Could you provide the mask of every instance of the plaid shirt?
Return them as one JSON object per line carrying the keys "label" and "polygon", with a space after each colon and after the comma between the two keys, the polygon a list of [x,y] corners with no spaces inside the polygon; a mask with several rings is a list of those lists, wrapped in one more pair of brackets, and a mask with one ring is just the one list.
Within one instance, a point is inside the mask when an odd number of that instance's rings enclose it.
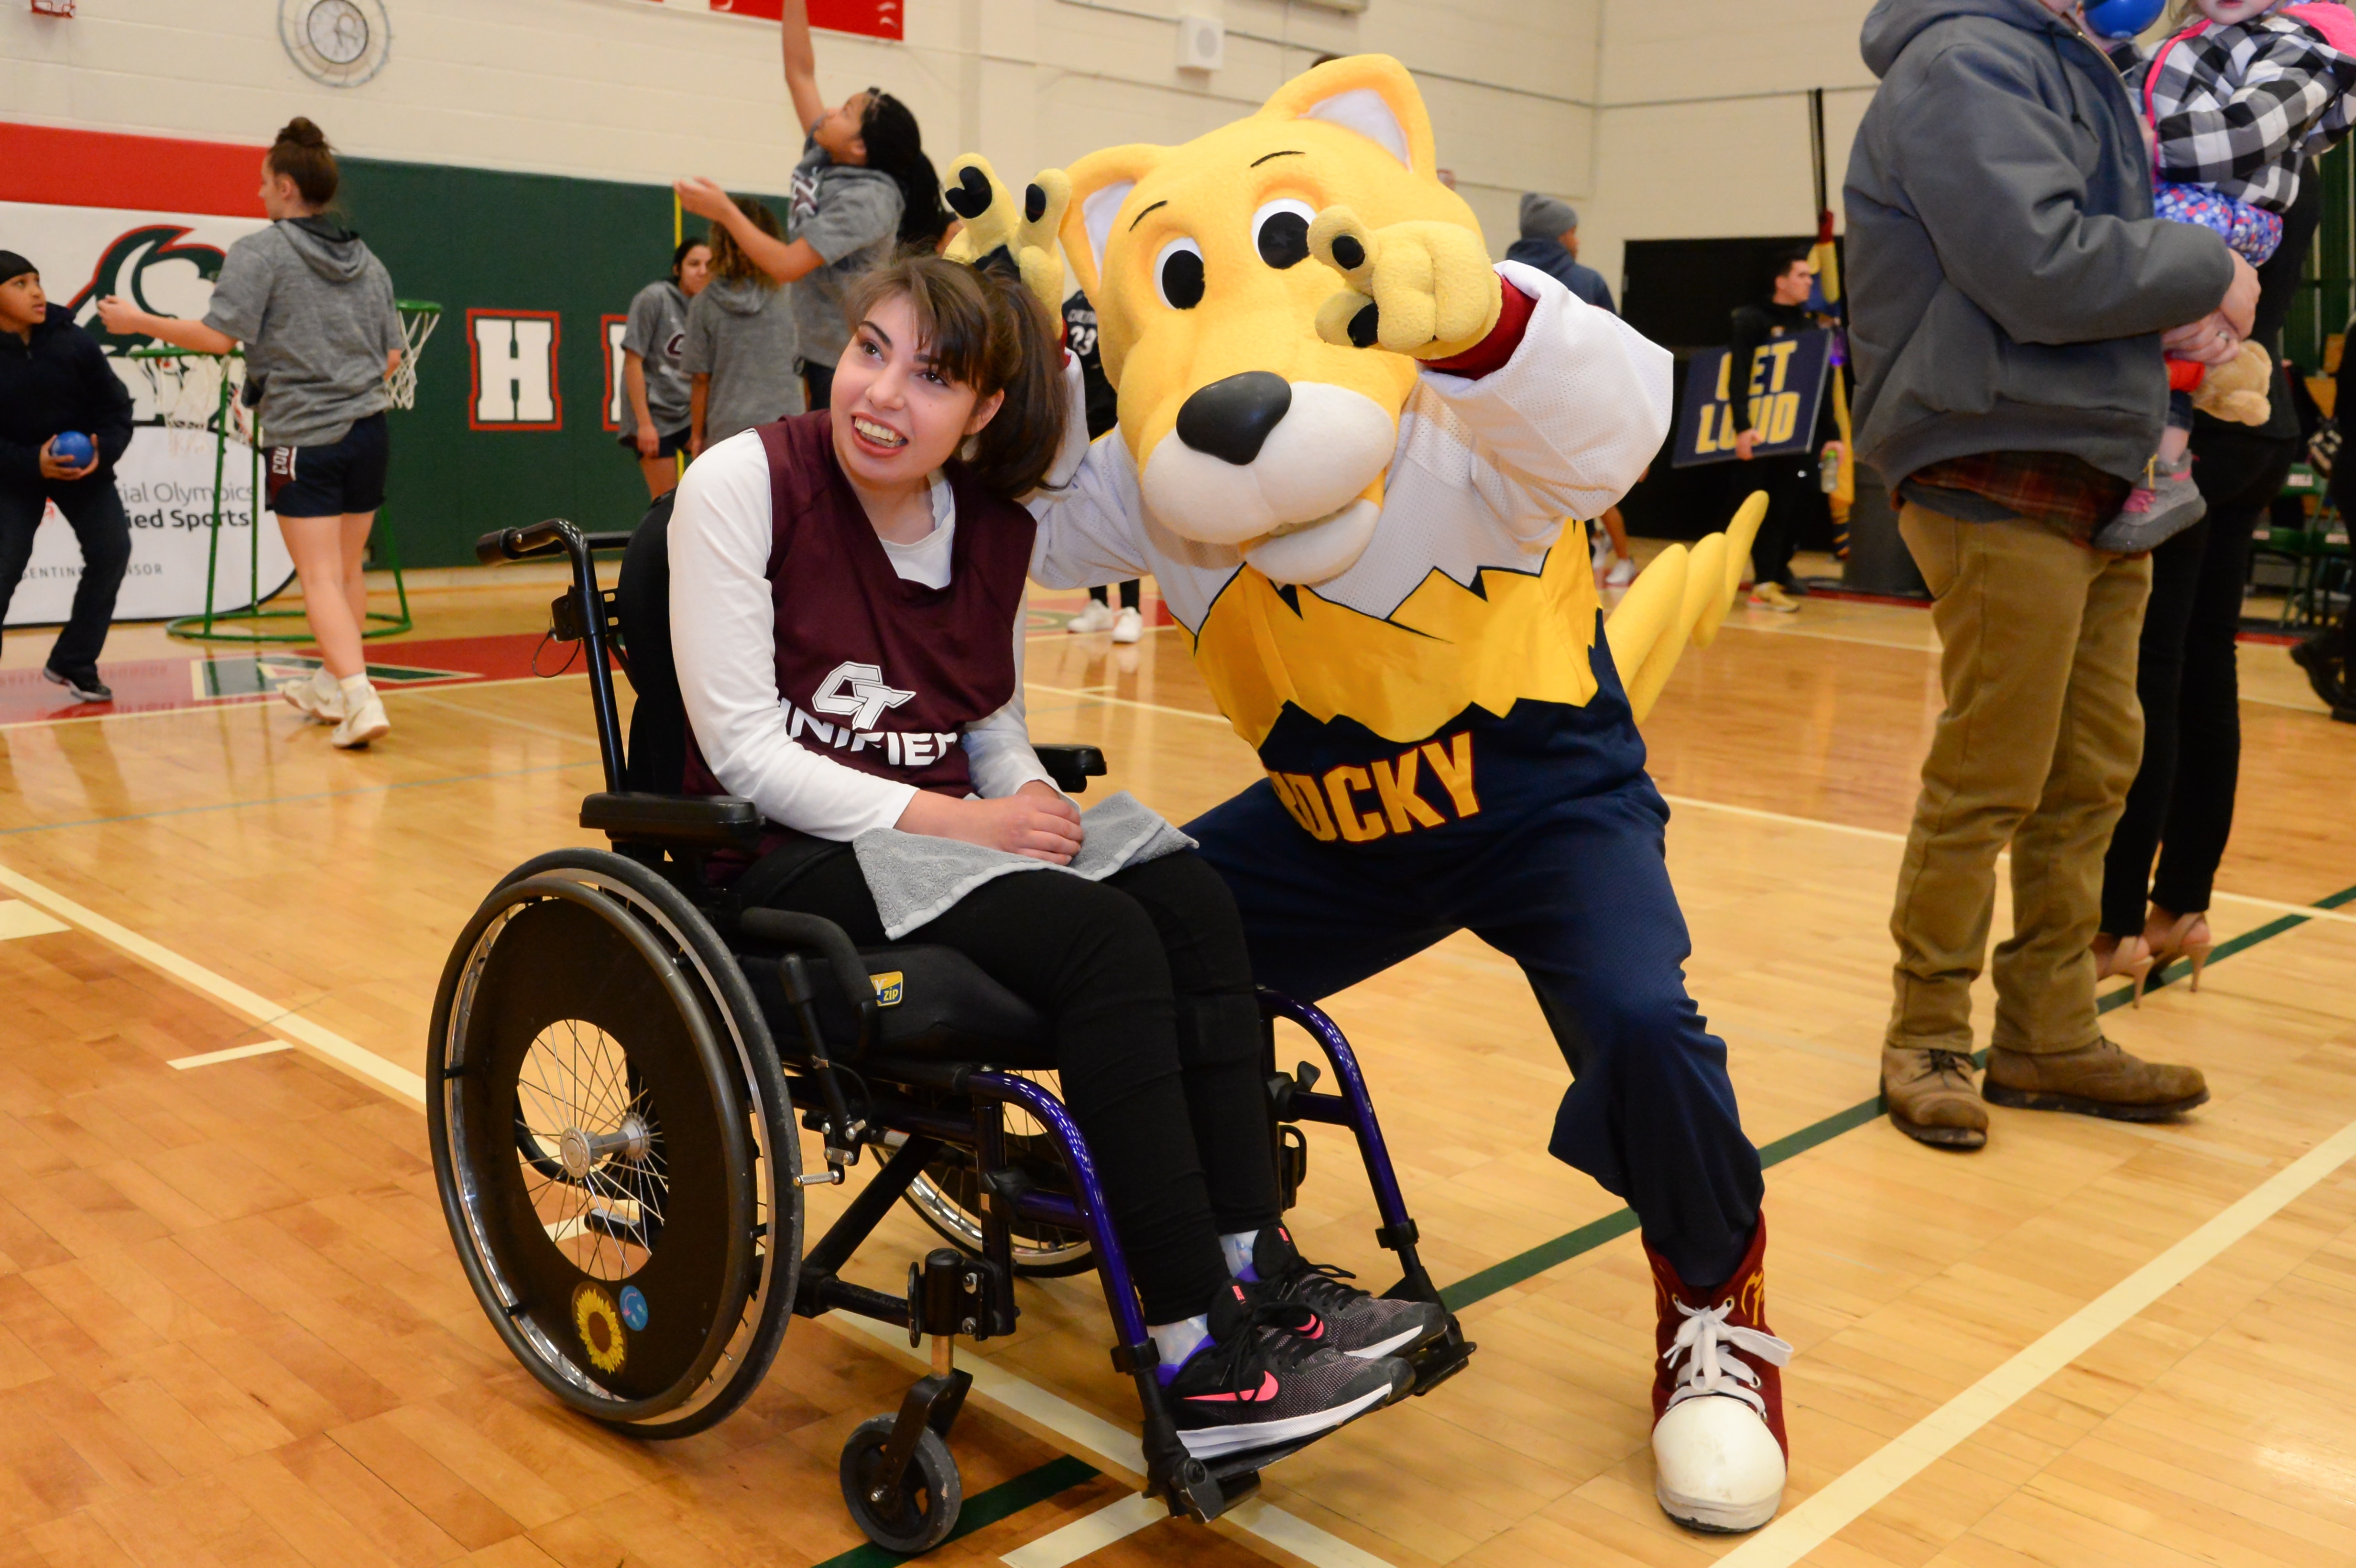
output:
{"label": "plaid shirt", "polygon": [[[1968,493],[2017,517],[2057,528],[2083,543],[2117,514],[2134,486],[2068,453],[2019,452],[1977,454],[1944,460],[1916,472],[1901,487],[1904,498],[1913,499],[1940,511],[1938,497],[1921,494],[1923,489]],[[1967,507],[1952,516],[1982,509]]]}
{"label": "plaid shirt", "polygon": [[2129,45],[2115,53],[2139,109],[2148,103],[2158,141],[2157,171],[2161,180],[2202,185],[2269,211],[2286,213],[2297,194],[2303,162],[2334,145],[2356,123],[2356,59],[2331,47],[2315,28],[2279,12],[2233,26],[2209,27],[2149,49]]}

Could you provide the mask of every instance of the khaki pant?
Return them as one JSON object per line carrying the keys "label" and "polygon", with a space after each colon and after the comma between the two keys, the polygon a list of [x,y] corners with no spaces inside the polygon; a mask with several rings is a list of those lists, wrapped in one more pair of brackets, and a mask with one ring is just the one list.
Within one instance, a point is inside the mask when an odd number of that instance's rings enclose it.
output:
{"label": "khaki pant", "polygon": [[2015,932],[1996,952],[1997,1015],[1991,1044],[2008,1050],[2046,1053],[2081,1049],[2099,1040],[2092,942],[2098,928],[2104,854],[2141,757],[2142,717],[2136,693],[2138,637],[2150,581],[2149,560],[2099,555],[2033,523],[1963,523],[1911,503],[1902,507],[1900,530],[1934,597],[1933,618],[1944,645],[1940,674],[1946,705],[1935,729],[1898,885],[1891,925],[1898,951],[1889,1044],[1970,1051],[1970,987],[1987,962],[1997,857],[2010,842]]}

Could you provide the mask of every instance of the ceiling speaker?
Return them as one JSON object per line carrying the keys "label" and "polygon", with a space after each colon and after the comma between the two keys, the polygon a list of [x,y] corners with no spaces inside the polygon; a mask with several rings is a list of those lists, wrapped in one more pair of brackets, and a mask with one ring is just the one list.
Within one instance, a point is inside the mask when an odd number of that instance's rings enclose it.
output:
{"label": "ceiling speaker", "polygon": [[1178,66],[1183,70],[1215,71],[1224,68],[1225,23],[1219,18],[1183,15],[1178,20]]}

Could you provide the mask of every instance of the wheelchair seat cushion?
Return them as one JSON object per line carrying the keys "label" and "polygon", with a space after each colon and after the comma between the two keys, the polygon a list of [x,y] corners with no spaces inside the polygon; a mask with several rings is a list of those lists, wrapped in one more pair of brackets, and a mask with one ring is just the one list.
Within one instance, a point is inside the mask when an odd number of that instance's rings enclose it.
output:
{"label": "wheelchair seat cushion", "polygon": [[[1056,1066],[1046,1021],[1036,1010],[991,977],[967,955],[946,946],[915,944],[860,950],[878,1000],[875,1032],[859,1061],[874,1064],[896,1059],[920,1062],[955,1061],[1031,1070],[1050,1070]],[[781,1053],[789,1062],[807,1059],[803,1028],[797,1011],[787,1004],[774,955],[749,955],[741,959]],[[813,965],[819,1021],[830,1052],[848,1061],[859,1031],[857,1019],[823,965]]]}

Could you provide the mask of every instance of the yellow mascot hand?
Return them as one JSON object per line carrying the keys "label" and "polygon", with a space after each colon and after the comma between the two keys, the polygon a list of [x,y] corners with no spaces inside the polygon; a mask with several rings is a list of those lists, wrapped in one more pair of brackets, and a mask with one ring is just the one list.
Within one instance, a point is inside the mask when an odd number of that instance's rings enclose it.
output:
{"label": "yellow mascot hand", "polygon": [[1027,186],[1020,203],[998,178],[986,158],[968,154],[952,164],[944,198],[964,225],[943,252],[950,259],[969,264],[1011,266],[1053,319],[1060,320],[1066,282],[1057,235],[1070,197],[1070,180],[1060,168],[1043,171]]}
{"label": "yellow mascot hand", "polygon": [[1476,347],[1496,325],[1502,311],[1501,284],[1478,230],[1446,221],[1414,220],[1369,230],[1347,207],[1333,207],[1320,214],[1310,228],[1312,254],[1341,273],[1348,286],[1321,307],[1315,323],[1320,336],[1336,346],[1375,347],[1428,360],[1451,357]]}

